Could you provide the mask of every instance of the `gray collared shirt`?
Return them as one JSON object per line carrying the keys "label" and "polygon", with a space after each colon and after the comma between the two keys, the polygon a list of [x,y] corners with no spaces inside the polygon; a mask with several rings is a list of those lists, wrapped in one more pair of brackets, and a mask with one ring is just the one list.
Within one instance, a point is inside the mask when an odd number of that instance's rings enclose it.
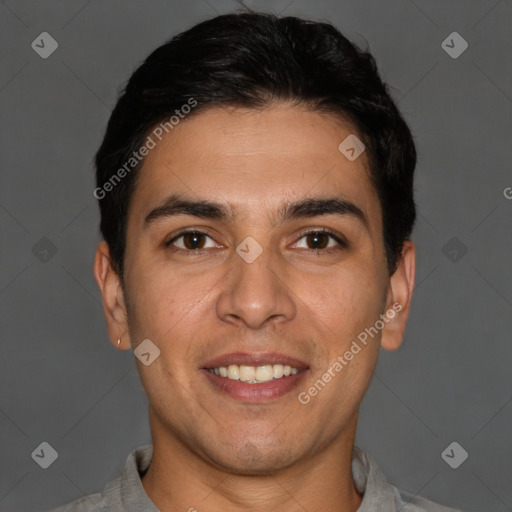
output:
{"label": "gray collared shirt", "polygon": [[[147,495],[142,485],[141,478],[147,470],[151,462],[153,449],[152,444],[147,444],[136,448],[130,453],[120,475],[105,486],[103,492],[89,495],[47,512],[160,512]],[[371,456],[355,446],[352,464],[353,476],[357,490],[364,496],[358,512],[462,512],[459,510],[446,507],[420,497],[402,491],[390,484]]]}

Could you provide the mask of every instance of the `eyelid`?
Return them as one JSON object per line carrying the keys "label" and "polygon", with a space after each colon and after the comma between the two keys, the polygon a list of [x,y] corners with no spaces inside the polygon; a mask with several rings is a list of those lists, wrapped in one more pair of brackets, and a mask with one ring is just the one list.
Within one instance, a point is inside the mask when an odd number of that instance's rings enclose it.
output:
{"label": "eyelid", "polygon": [[[324,249],[305,249],[315,252],[330,252],[342,248],[348,248],[348,242],[342,234],[329,228],[321,227],[323,228],[313,228],[309,227],[304,229],[300,234],[296,235],[294,243],[298,243],[301,239],[308,235],[318,233],[324,233],[329,236],[337,242],[338,246]],[[217,243],[214,238],[201,228],[184,228],[184,229],[173,235],[169,241],[164,242],[165,247],[168,247],[180,237],[190,233],[203,235],[213,240]],[[195,254],[208,250],[209,249],[182,249],[178,247],[173,250]]]}
{"label": "eyelid", "polygon": [[[217,243],[211,235],[204,231],[204,228],[185,228],[179,231],[172,236],[168,241],[164,242],[164,244],[167,248],[169,246],[179,238],[189,233],[203,235],[213,240]],[[179,248],[175,250],[180,250],[186,252],[199,252],[207,249],[186,250]]]}
{"label": "eyelid", "polygon": [[[346,238],[340,233],[329,228],[321,227],[323,228],[313,228],[309,227],[295,237],[295,243],[296,243],[305,236],[310,234],[319,233],[324,233],[330,236],[337,242],[339,246],[338,248],[348,248],[348,242]],[[310,249],[311,251],[320,252],[328,252],[331,250],[336,250],[336,247],[332,247],[328,249]]]}

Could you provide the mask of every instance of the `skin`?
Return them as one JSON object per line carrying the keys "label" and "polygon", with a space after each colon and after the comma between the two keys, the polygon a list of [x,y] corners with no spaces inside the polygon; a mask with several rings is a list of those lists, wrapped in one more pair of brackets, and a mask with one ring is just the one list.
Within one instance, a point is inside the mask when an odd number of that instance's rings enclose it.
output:
{"label": "skin", "polygon": [[[415,276],[415,250],[412,242],[406,241],[396,273],[387,275],[380,204],[369,177],[366,152],[351,163],[337,147],[355,128],[338,118],[281,102],[262,111],[213,107],[183,121],[147,155],[129,208],[124,290],[111,264],[107,243],[99,243],[94,266],[95,277],[102,293],[109,336],[115,347],[122,336],[121,349],[134,349],[148,337],[162,352],[149,367],[135,359],[150,404],[149,413],[154,451],[153,462],[141,481],[147,494],[160,510],[259,511],[356,511],[361,502],[350,471],[359,406],[375,368],[380,347],[391,351],[400,347],[408,315]],[[298,389],[265,404],[247,404],[216,391],[199,370],[203,362],[220,355],[240,351],[254,352],[273,351],[291,355],[307,363],[310,370]],[[173,193],[221,202],[231,207],[235,217],[229,223],[183,215],[160,219],[145,227],[145,216]],[[275,212],[286,201],[334,196],[345,198],[359,207],[368,219],[368,229],[352,215],[327,215],[278,222]],[[403,309],[305,406],[298,401],[297,394],[311,387],[364,329],[370,327],[397,302]],[[164,245],[181,229],[191,227],[205,232],[203,254],[174,252]],[[329,228],[345,237],[349,246],[326,253],[301,233]],[[249,235],[264,249],[256,260],[248,265],[234,250]],[[336,241],[322,236],[321,243],[338,248]],[[174,242],[176,249],[186,250],[183,237]]]}

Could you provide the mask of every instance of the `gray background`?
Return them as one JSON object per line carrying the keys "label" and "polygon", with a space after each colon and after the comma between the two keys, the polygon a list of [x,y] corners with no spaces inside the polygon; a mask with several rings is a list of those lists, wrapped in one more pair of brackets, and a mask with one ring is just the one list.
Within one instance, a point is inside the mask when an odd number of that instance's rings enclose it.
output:
{"label": "gray background", "polygon": [[[454,1],[439,0],[345,1],[246,1],[254,9],[331,21],[349,38],[363,46],[366,40],[415,136],[419,154],[416,191],[420,215],[413,238],[418,246],[418,275],[413,307],[403,347],[397,352],[383,352],[361,414],[358,444],[372,453],[390,480],[400,487],[450,505],[481,512],[512,510],[511,444],[512,278],[512,202],[503,193],[510,186],[512,88],[510,63],[512,7],[510,0]],[[42,510],[100,489],[119,472],[130,449],[150,441],[146,398],[139,383],[132,352],[117,352],[107,339],[100,297],[91,271],[98,234],[98,210],[94,199],[92,161],[120,87],[148,53],[173,35],[206,18],[240,8],[232,0],[162,1],[6,1],[0,3],[2,61],[0,71],[1,167],[0,209],[1,249],[0,300],[1,321],[0,384],[0,511]],[[44,440],[58,451],[57,461],[45,471],[32,460],[31,453]],[[470,454],[458,470],[449,467],[440,454],[454,440]],[[60,47],[47,59],[42,59],[30,45],[45,30],[56,39]],[[470,44],[460,58],[452,59],[440,45],[455,30]]]}

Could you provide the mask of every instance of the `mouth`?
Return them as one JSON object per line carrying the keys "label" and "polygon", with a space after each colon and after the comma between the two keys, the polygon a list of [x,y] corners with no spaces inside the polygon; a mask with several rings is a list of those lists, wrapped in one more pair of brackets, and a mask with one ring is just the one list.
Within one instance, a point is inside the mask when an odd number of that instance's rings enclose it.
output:
{"label": "mouth", "polygon": [[210,368],[209,371],[220,377],[245,382],[249,384],[257,384],[270,381],[297,374],[299,371],[298,369],[289,365],[277,364],[272,365],[268,364],[257,366],[238,365],[234,364],[233,365]]}
{"label": "mouth", "polygon": [[223,394],[227,394],[233,398],[247,402],[261,402],[279,398],[293,390],[297,386],[309,369],[307,364],[295,358],[280,354],[268,353],[240,353],[226,354],[208,362],[200,369],[212,385],[214,390]]}

